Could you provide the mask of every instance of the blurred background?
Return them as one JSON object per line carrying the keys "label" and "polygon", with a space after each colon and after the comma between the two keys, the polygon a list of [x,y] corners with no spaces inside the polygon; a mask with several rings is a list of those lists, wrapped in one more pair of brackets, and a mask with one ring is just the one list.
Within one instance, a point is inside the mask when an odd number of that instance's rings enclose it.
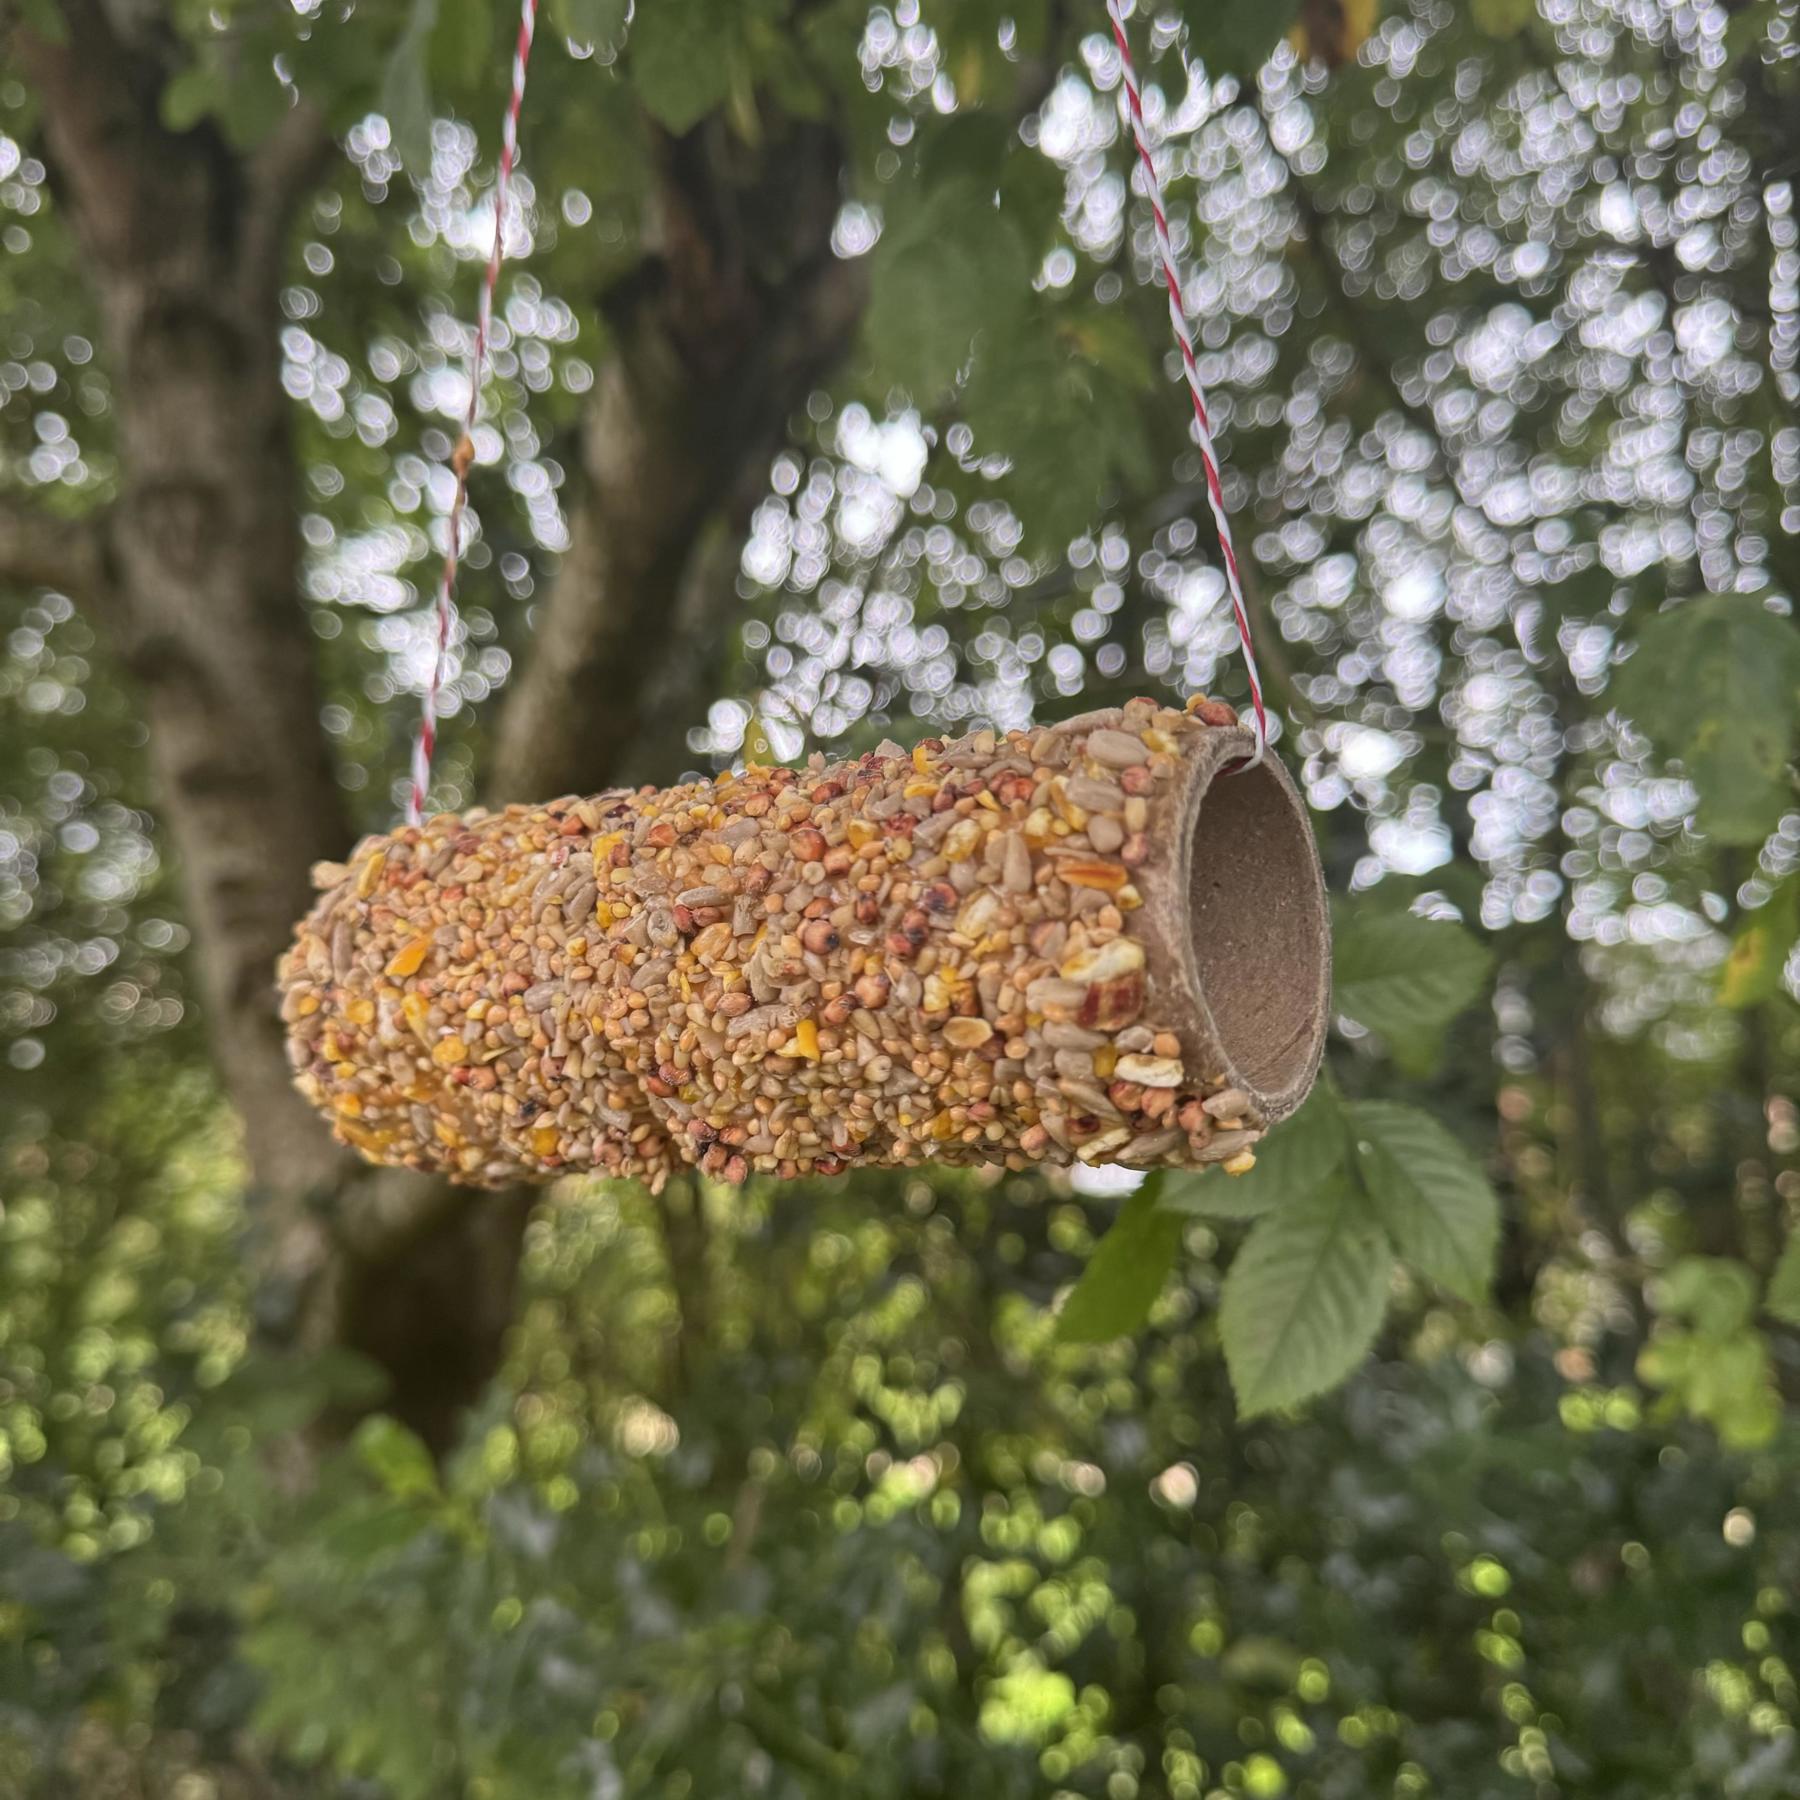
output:
{"label": "blurred background", "polygon": [[[1800,1289],[1796,991],[1800,524],[1800,12],[1779,0],[1141,0],[1132,22],[1283,755],[1309,794],[1338,911],[1338,1016],[1320,1108],[1413,1131],[1357,1192],[1442,1204],[1449,1250],[1384,1212],[1364,1296],[1327,1362],[1251,1392],[1219,1303],[1253,1222],[1192,1202],[1113,1337],[1070,1343],[1054,1311],[1122,1204],[1116,1178],[920,1170],[803,1184],[465,1194],[348,1165],[286,1083],[269,977],[319,860],[395,820],[422,687],[516,14],[504,0],[0,0],[0,1794],[163,1800],[610,1800],[616,1796],[1688,1797],[1800,1795]],[[1098,0],[545,0],[527,104],[434,799],[446,808],[711,771],[766,740],[780,759],[1046,719],[1135,694],[1246,696]]]}

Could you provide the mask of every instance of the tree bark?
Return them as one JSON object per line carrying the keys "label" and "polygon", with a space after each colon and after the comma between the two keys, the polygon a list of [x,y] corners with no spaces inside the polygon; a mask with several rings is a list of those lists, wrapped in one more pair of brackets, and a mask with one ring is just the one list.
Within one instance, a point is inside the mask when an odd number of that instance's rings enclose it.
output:
{"label": "tree bark", "polygon": [[261,1181],[285,1189],[327,1180],[332,1162],[287,1080],[277,1022],[268,999],[271,971],[313,861],[342,852],[346,831],[319,724],[309,636],[295,585],[298,548],[288,402],[278,381],[276,263],[249,264],[241,256],[249,193],[236,160],[209,128],[170,134],[157,123],[158,57],[119,42],[95,8],[72,6],[66,44],[25,40],[24,62],[47,100],[43,124],[60,191],[95,283],[116,378],[120,491],[107,523],[108,616],[147,710],[150,761],[182,866],[212,1038],[245,1116],[248,1149]]}

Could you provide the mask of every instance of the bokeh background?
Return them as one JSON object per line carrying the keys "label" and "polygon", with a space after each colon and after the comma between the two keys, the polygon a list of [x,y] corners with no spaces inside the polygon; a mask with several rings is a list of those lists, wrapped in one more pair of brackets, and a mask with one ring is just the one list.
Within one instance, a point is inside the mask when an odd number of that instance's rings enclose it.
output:
{"label": "bokeh background", "polygon": [[[1337,1120],[1413,1121],[1385,1162],[1188,1190],[1117,1336],[1072,1343],[1055,1310],[1123,1202],[1114,1177],[920,1171],[804,1184],[466,1195],[351,1167],[286,1087],[268,976],[317,860],[394,820],[422,686],[514,20],[503,0],[0,0],[0,1794],[108,1800],[613,1800],[613,1796],[1742,1797],[1800,1795],[1800,1285],[1796,1003],[1800,522],[1800,15],[1788,0],[1141,0],[1133,21],[1284,758],[1305,781],[1339,914],[1339,1013],[1320,1106]],[[1097,0],[547,0],[532,78],[434,798],[443,806],[673,778],[767,747],[781,759],[1058,716],[1136,693],[1245,696]],[[1220,1311],[1244,1245],[1329,1195],[1371,1208],[1361,1292],[1310,1363],[1253,1392]]]}

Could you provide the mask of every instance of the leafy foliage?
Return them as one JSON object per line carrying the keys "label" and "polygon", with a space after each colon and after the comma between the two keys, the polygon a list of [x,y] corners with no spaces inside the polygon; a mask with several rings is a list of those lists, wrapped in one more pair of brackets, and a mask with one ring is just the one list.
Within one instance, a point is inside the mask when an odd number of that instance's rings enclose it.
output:
{"label": "leafy foliage", "polygon": [[977,171],[953,166],[934,172],[909,207],[886,227],[874,255],[867,333],[882,372],[924,409],[937,407],[966,368],[980,338],[1004,341],[1022,317],[1029,292],[1030,267],[1017,221],[1000,209],[997,188]]}
{"label": "leafy foliage", "polygon": [[1437,1043],[1445,1027],[1485,992],[1492,957],[1472,935],[1458,925],[1429,921],[1414,914],[1363,907],[1341,913],[1334,934],[1334,1004],[1339,1012],[1380,1035],[1398,1050],[1427,1050]]}
{"label": "leafy foliage", "polygon": [[1774,1317],[1790,1325],[1800,1325],[1800,1233],[1791,1230],[1770,1278],[1764,1305]]}
{"label": "leafy foliage", "polygon": [[1223,1295],[1220,1324],[1234,1391],[1243,1416],[1252,1417],[1315,1395],[1342,1380],[1367,1352],[1383,1317],[1392,1251],[1380,1227],[1350,1185],[1333,1181],[1304,1199],[1260,1218],[1233,1264]]}
{"label": "leafy foliage", "polygon": [[1147,1320],[1151,1306],[1174,1265],[1181,1243],[1181,1219],[1159,1205],[1163,1176],[1156,1173],[1128,1198],[1117,1220],[1108,1231],[1058,1315],[1058,1337],[1069,1343],[1098,1343],[1135,1332]]}
{"label": "leafy foliage", "polygon": [[635,20],[629,46],[629,67],[632,84],[652,118],[677,135],[687,132],[730,95],[739,48],[739,14],[757,9],[722,3],[711,5],[646,7]]}
{"label": "leafy foliage", "polygon": [[1401,1257],[1426,1277],[1463,1299],[1478,1302],[1487,1295],[1499,1230],[1498,1206],[1492,1188],[1457,1139],[1421,1110],[1390,1101],[1369,1100],[1350,1109],[1350,1128],[1355,1138],[1356,1170],[1374,1211]]}
{"label": "leafy foliage", "polygon": [[438,14],[438,0],[411,0],[404,28],[387,65],[381,93],[381,108],[391,128],[393,141],[405,167],[422,180],[429,169],[431,154],[431,97],[427,64],[429,45]]}
{"label": "leafy foliage", "polygon": [[1793,791],[1786,772],[1800,708],[1800,629],[1749,595],[1722,594],[1689,601],[1666,611],[1645,627],[1615,689],[1619,704],[1667,755],[1680,759],[1699,791],[1699,824],[1725,844],[1759,844],[1778,823]]}
{"label": "leafy foliage", "polygon": [[1638,1357],[1638,1373],[1649,1385],[1666,1390],[1690,1415],[1712,1422],[1727,1445],[1750,1448],[1770,1442],[1780,1426],[1780,1407],[1766,1345],[1750,1323],[1755,1304],[1755,1283],[1747,1270],[1732,1260],[1690,1256],[1675,1264],[1661,1284],[1659,1307],[1666,1320]]}
{"label": "leafy foliage", "polygon": [[[1120,1209],[1042,1173],[913,1171],[777,1190],[563,1188],[534,1217],[505,1364],[442,1462],[399,1419],[368,1413],[380,1376],[349,1352],[278,1358],[257,1343],[292,1297],[250,1276],[263,1228],[207,1051],[185,913],[132,675],[97,610],[0,572],[0,1793],[156,1800],[564,1800],[689,1794],[1131,1796],[1579,1793],[1600,1800],[1783,1800],[1796,1786],[1800,1257],[1794,730],[1791,196],[1800,90],[1785,8],[1195,2],[1132,21],[1286,756],[1312,799],[1340,917],[1332,1072],[1244,1174],[1166,1177]],[[853,746],[1193,687],[1244,695],[1156,291],[1099,20],[1030,1],[901,10],[712,0],[560,0],[545,10],[524,134],[529,259],[507,271],[442,770],[460,801],[585,513],[583,446],[621,377],[617,307],[666,279],[666,170],[710,173],[721,245],[758,263],[790,249],[738,205],[770,148],[811,141],[839,213],[828,259],[868,278],[861,335],[698,538],[720,543],[753,503],[711,715],[675,747],[694,761]],[[318,10],[227,1],[168,11],[182,66],[159,96],[166,128],[218,156],[263,145],[303,98],[344,143],[296,209],[282,276],[281,363],[330,753],[357,825],[386,825],[406,754],[513,14],[488,0]],[[43,106],[10,63],[0,90],[0,498],[73,530],[119,492],[121,360],[48,170]],[[24,0],[24,29],[66,39],[60,0]]]}
{"label": "leafy foliage", "polygon": [[[1048,318],[1027,315],[1007,334],[1004,319],[989,324],[1000,339],[978,354],[960,409],[973,436],[973,457],[1001,456],[1011,465],[1009,488],[1017,517],[1028,531],[1049,531],[1099,517],[1105,500],[1125,485],[1140,483],[1149,472],[1150,452],[1142,418],[1151,376],[1141,337],[1117,308],[1050,307]],[[1059,453],[1048,458],[1036,452],[1045,441],[1057,444]]]}
{"label": "leafy foliage", "polygon": [[1747,915],[1734,936],[1721,973],[1719,997],[1724,1005],[1734,1008],[1752,1007],[1770,1002],[1782,993],[1786,965],[1796,937],[1800,935],[1800,881],[1790,878],[1779,885],[1761,909]]}

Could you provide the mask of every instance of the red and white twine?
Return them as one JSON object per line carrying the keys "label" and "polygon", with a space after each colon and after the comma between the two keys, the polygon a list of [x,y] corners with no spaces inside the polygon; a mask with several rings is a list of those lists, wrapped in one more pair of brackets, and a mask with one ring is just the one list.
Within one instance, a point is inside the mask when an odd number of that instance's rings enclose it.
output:
{"label": "red and white twine", "polygon": [[414,747],[406,811],[406,822],[417,826],[423,818],[436,743],[438,702],[454,619],[454,602],[469,474],[474,458],[473,436],[478,416],[498,279],[504,251],[504,233],[511,180],[517,160],[519,125],[539,0],[522,0],[519,26],[512,63],[510,92],[502,128],[502,145],[494,196],[494,236],[481,287],[469,377],[469,391],[462,432],[451,461],[457,483],[448,519],[448,540],[436,595],[434,653]]}
{"label": "red and white twine", "polygon": [[1208,500],[1219,538],[1228,591],[1247,672],[1256,728],[1257,749],[1248,767],[1261,763],[1268,741],[1268,722],[1235,549],[1222,491],[1219,460],[1213,439],[1169,229],[1162,187],[1143,112],[1140,86],[1125,27],[1123,0],[1106,0],[1107,12],[1120,59],[1129,120],[1154,217],[1156,245],[1168,294],[1171,325],[1181,356],[1193,407],[1195,439],[1202,459]]}

